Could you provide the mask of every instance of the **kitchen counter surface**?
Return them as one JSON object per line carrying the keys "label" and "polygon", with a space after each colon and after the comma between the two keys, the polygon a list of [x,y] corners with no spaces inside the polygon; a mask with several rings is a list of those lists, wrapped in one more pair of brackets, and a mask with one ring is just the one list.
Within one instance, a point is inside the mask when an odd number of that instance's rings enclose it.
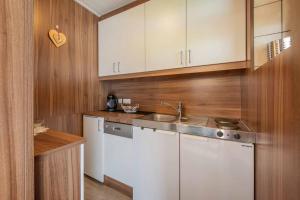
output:
{"label": "kitchen counter surface", "polygon": [[35,157],[38,156],[42,156],[46,155],[59,151],[73,147],[77,145],[79,145],[85,142],[85,139],[81,137],[74,135],[62,132],[50,130],[45,133],[42,133],[34,137],[34,153]]}
{"label": "kitchen counter surface", "polygon": [[142,118],[134,119],[133,121],[133,125],[139,127],[154,129],[161,130],[176,132],[183,134],[187,134],[191,135],[207,137],[217,139],[227,140],[246,143],[255,143],[256,137],[256,133],[250,130],[241,120],[237,120],[236,124],[232,124],[231,126],[236,126],[236,129],[227,129],[226,124],[221,129],[217,124],[215,120],[219,118],[209,117],[204,117],[197,116],[192,117],[190,116],[186,119],[182,121],[174,120],[176,121],[160,121],[155,119],[154,115],[149,115]]}
{"label": "kitchen counter surface", "polygon": [[140,118],[145,116],[146,115],[151,114],[147,112],[141,112],[129,114],[122,111],[111,112],[105,111],[93,111],[95,112],[90,112],[84,113],[84,115],[100,117],[103,117],[106,121],[120,123],[132,125],[134,119]]}

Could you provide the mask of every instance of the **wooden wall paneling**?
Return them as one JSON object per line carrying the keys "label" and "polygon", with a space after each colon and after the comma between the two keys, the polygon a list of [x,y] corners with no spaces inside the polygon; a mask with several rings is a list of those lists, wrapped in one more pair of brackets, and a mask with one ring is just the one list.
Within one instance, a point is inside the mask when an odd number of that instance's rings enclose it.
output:
{"label": "wooden wall paneling", "polygon": [[[99,18],[88,11],[73,1],[67,0],[36,0],[35,3],[35,83],[35,119],[45,120],[47,126],[53,129],[73,133],[78,135],[82,135],[82,113],[97,110],[100,105],[100,97],[99,83],[97,74],[98,66],[98,45],[97,40],[98,34],[98,22]],[[59,24],[59,30],[65,33],[67,37],[67,43],[60,48],[56,48],[48,38],[48,30],[54,28]]]}
{"label": "wooden wall paneling", "polygon": [[0,200],[33,200],[33,188],[33,32],[32,28],[33,18],[33,0],[2,0],[0,3],[1,12],[0,13],[0,24],[1,28],[0,33],[0,128]]}
{"label": "wooden wall paneling", "polygon": [[80,200],[80,183],[81,179],[80,170],[80,147],[78,144],[77,146],[50,154],[45,156],[39,156],[35,157],[35,199],[48,200],[58,199],[71,200]]}
{"label": "wooden wall paneling", "polygon": [[255,153],[255,172],[255,194],[256,200],[263,200],[267,199],[278,200],[295,200],[300,198],[300,192],[299,188],[300,182],[300,125],[299,121],[300,117],[300,87],[298,83],[300,76],[300,60],[299,56],[300,46],[300,25],[297,19],[299,15],[300,2],[296,0],[288,0],[284,2],[290,7],[289,19],[288,23],[290,27],[293,42],[292,47],[268,63],[256,70],[250,69],[246,72],[242,79],[242,118],[252,129],[257,131],[257,141]]}
{"label": "wooden wall paneling", "polygon": [[240,71],[232,71],[230,72],[226,72],[210,73],[198,75],[167,77],[146,78],[140,79],[121,80],[113,81],[108,81],[110,88],[107,90],[120,98],[131,98],[133,102],[140,104],[140,110],[145,111],[175,114],[174,110],[168,107],[160,105],[160,101],[163,100],[173,104],[176,106],[178,101],[182,101],[184,105],[184,111],[185,115],[198,115],[218,116],[236,118],[241,118],[241,104]]}

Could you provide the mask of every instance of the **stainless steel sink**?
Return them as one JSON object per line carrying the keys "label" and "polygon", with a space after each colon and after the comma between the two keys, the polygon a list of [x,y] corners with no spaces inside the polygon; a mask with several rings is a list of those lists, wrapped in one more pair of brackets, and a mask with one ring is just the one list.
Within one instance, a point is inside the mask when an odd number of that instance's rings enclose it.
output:
{"label": "stainless steel sink", "polygon": [[152,114],[149,120],[160,122],[172,122],[176,120],[177,118],[176,116],[163,114]]}

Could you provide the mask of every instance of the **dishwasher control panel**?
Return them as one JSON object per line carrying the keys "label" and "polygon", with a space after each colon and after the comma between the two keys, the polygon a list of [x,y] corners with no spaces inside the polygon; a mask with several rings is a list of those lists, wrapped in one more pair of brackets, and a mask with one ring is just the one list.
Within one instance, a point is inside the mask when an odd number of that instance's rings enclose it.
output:
{"label": "dishwasher control panel", "polygon": [[108,122],[105,121],[104,124],[104,132],[107,134],[109,134],[122,137],[129,138],[133,139],[133,135],[132,126],[130,125],[118,123]]}

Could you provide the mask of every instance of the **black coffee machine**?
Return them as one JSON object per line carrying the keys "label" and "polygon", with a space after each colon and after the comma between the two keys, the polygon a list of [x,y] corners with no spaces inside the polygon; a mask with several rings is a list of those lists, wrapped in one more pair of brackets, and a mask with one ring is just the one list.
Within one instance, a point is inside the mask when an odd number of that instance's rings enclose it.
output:
{"label": "black coffee machine", "polygon": [[107,96],[107,109],[109,112],[113,112],[117,110],[118,102],[118,100],[116,96],[112,94],[111,94]]}

